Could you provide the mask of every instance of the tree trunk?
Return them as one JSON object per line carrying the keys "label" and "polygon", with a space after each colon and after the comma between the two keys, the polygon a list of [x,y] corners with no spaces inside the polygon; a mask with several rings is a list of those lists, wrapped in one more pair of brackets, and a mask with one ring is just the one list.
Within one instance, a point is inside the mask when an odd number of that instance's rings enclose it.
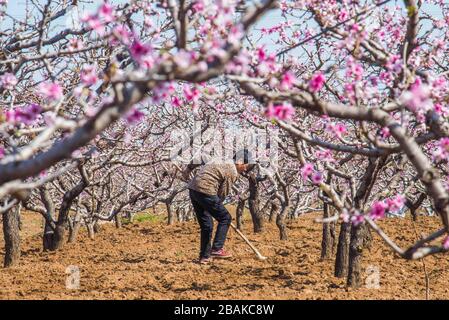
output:
{"label": "tree trunk", "polygon": [[[322,240],[321,255],[321,259],[324,260],[331,259],[334,253],[335,243],[335,222],[324,222],[323,225]],[[331,215],[331,207],[326,203],[324,203],[323,218],[329,218]]]}
{"label": "tree trunk", "polygon": [[237,205],[236,212],[237,229],[242,230],[243,220],[243,216],[245,204],[245,200],[239,200]]}
{"label": "tree trunk", "polygon": [[43,237],[43,250],[45,251],[49,251],[53,250],[54,234],[54,232],[47,221],[45,221]]}
{"label": "tree trunk", "polygon": [[96,239],[95,238],[95,234],[94,225],[93,223],[86,223],[86,225],[88,233],[88,237],[92,240]]}
{"label": "tree trunk", "polygon": [[166,203],[166,208],[168,215],[168,219],[167,224],[169,225],[173,225],[175,222],[175,215],[172,209],[170,204],[168,203]]}
{"label": "tree trunk", "polygon": [[285,216],[288,209],[287,207],[283,207],[279,213],[276,219],[276,224],[279,229],[280,235],[280,240],[288,240],[286,224],[285,223]]}
{"label": "tree trunk", "polygon": [[68,242],[71,243],[75,242],[80,228],[81,226],[81,221],[77,220],[76,219],[73,223],[73,224],[69,231]]}
{"label": "tree trunk", "polygon": [[[349,261],[347,281],[347,285],[356,288],[360,287],[362,281],[361,276],[361,272],[362,254],[364,246],[369,242],[370,234],[365,223],[363,223],[356,226],[352,226],[351,233],[349,255]],[[369,158],[369,164],[362,178],[354,199],[354,207],[358,210],[362,211],[379,173],[386,161],[387,157],[382,157],[380,158]]]}
{"label": "tree trunk", "polygon": [[349,254],[349,265],[348,274],[347,285],[354,288],[359,288],[362,283],[362,277],[361,273],[362,265],[362,256],[364,245],[365,239],[367,236],[368,229],[366,224],[364,223],[352,227],[351,234],[351,238]]}
{"label": "tree trunk", "polygon": [[251,173],[248,178],[249,184],[249,199],[248,201],[249,209],[252,219],[253,225],[253,229],[254,233],[259,233],[263,231],[263,220],[262,213],[259,207],[259,189],[257,177],[255,173]]}
{"label": "tree trunk", "polygon": [[346,277],[348,273],[349,253],[349,244],[350,238],[351,222],[342,222],[340,226],[340,230],[337,248],[335,263],[335,268],[334,272],[335,276],[341,278]]}
{"label": "tree trunk", "polygon": [[56,225],[55,232],[53,240],[53,250],[58,250],[62,248],[66,241],[67,237],[67,231],[70,209],[74,201],[88,185],[87,175],[84,168],[81,165],[78,167],[82,178],[80,182],[74,187],[68,191],[64,194],[62,203],[59,212],[58,219]]}
{"label": "tree trunk", "polygon": [[14,266],[19,262],[20,258],[20,235],[19,231],[20,211],[20,205],[17,206],[3,213],[3,229],[5,245],[5,249],[4,266],[5,268]]}
{"label": "tree trunk", "polygon": [[52,224],[54,227],[55,208],[54,204],[46,185],[44,185],[39,189],[40,191],[41,200],[45,207],[46,211],[44,217],[44,224],[43,239],[42,237],[43,243],[43,251],[53,250],[54,234],[54,229],[52,228]]}
{"label": "tree trunk", "polygon": [[102,227],[101,226],[101,225],[98,220],[95,220],[93,223],[93,229],[95,233],[99,233],[100,232]]}
{"label": "tree trunk", "polygon": [[122,220],[120,214],[116,214],[114,218],[115,222],[116,229],[117,228],[122,228]]}
{"label": "tree trunk", "polygon": [[274,202],[272,202],[269,218],[269,222],[273,222],[275,217],[276,217],[276,213],[278,210],[278,205]]}

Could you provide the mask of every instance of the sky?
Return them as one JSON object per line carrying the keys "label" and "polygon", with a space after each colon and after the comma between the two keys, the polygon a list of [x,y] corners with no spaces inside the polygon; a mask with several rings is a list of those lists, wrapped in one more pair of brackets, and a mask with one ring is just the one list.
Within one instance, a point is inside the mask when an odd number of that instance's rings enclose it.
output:
{"label": "sky", "polygon": [[[268,28],[278,24],[283,21],[279,10],[272,10],[260,19],[255,26],[256,30],[262,27]],[[7,9],[7,13],[15,18],[23,19],[25,15],[25,11],[27,0],[10,0]],[[103,0],[89,0],[90,3],[82,3],[83,0],[79,0],[79,4],[80,12],[93,12],[102,1]],[[264,36],[258,43],[258,45],[265,45],[269,51],[275,51],[275,47],[273,44],[273,38],[269,36]],[[429,13],[433,16],[439,16],[441,19],[441,15],[437,7],[428,4],[428,3],[423,5],[423,10]],[[64,28],[71,25],[66,18],[60,21],[56,30]],[[399,4],[403,5],[403,1],[399,0],[392,0],[389,5]],[[125,0],[115,0],[111,3],[117,4],[129,2]],[[37,2],[45,4],[47,0],[36,0]],[[257,38],[261,35],[256,31],[254,34]],[[1,28],[3,29],[8,26],[4,23]],[[424,25],[428,25],[428,22],[424,22]],[[428,1],[424,0],[424,4]],[[277,34],[272,37],[277,37]]]}

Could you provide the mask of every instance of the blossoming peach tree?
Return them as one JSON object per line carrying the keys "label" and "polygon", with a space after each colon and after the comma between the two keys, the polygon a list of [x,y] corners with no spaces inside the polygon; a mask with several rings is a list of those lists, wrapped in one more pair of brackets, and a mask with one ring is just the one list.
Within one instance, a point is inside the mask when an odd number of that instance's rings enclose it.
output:
{"label": "blossoming peach tree", "polygon": [[[448,171],[449,147],[447,53],[449,6],[444,1],[386,0],[367,1],[303,0],[292,1],[168,0],[101,1],[96,8],[84,10],[84,1],[47,0],[39,4],[27,0],[21,20],[9,14],[7,1],[1,2],[0,119],[0,197],[6,246],[5,266],[18,261],[18,222],[21,206],[43,213],[46,223],[48,250],[62,247],[66,228],[72,229],[81,218],[91,229],[96,221],[113,219],[123,213],[163,203],[168,211],[188,208],[179,166],[169,160],[166,144],[171,130],[189,127],[188,115],[223,128],[229,123],[266,130],[280,130],[277,166],[268,170],[259,164],[256,175],[239,185],[241,197],[235,201],[241,208],[248,199],[253,219],[259,219],[257,230],[262,231],[259,212],[276,213],[281,239],[288,238],[284,220],[319,203],[323,213],[323,258],[330,258],[336,245],[336,276],[347,276],[349,285],[360,286],[362,249],[369,241],[372,229],[402,258],[415,259],[449,250],[449,212]],[[442,228],[403,250],[377,224],[378,219],[410,209],[413,215],[423,203],[429,203],[442,220]],[[82,11],[78,23],[64,23],[75,10]],[[70,210],[74,202],[79,213],[72,217]],[[340,226],[338,238],[336,232],[337,221]]]}

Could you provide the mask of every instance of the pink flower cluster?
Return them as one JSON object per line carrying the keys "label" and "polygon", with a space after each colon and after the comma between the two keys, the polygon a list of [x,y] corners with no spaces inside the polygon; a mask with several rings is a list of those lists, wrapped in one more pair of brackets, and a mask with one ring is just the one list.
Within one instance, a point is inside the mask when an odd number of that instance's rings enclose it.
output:
{"label": "pink flower cluster", "polygon": [[314,93],[320,91],[323,87],[326,80],[326,79],[323,73],[319,72],[315,74],[314,74],[310,80],[309,83],[309,90]]}
{"label": "pink flower cluster", "polygon": [[364,222],[364,215],[359,212],[358,210],[354,210],[351,212],[350,212],[346,209],[345,208],[340,216],[345,223],[352,222],[353,226],[357,226]]}
{"label": "pink flower cluster", "polygon": [[257,68],[256,68],[258,76],[265,76],[270,73],[276,72],[279,68],[279,67],[276,62],[276,57],[275,53],[267,54],[265,50],[264,46],[262,46],[257,48],[256,52],[257,64]]}
{"label": "pink flower cluster", "polygon": [[378,201],[374,202],[371,208],[369,215],[371,219],[376,220],[383,218],[384,218],[386,212],[396,212],[398,211],[404,206],[405,202],[405,197],[401,195],[397,195],[397,196],[390,198],[389,198],[384,201]]}
{"label": "pink flower cluster", "polygon": [[96,66],[94,65],[84,65],[81,71],[80,78],[81,81],[84,85],[89,86],[95,85],[98,81],[99,79],[97,75]]}
{"label": "pink flower cluster", "polygon": [[144,117],[144,113],[137,109],[138,108],[134,108],[127,114],[126,119],[128,123],[133,124],[140,122]]}
{"label": "pink flower cluster", "polygon": [[175,87],[173,82],[171,81],[165,81],[167,82],[162,82],[160,83],[153,89],[152,100],[155,103],[160,103],[161,101],[165,101],[169,99],[174,93],[175,91]]}
{"label": "pink flower cluster", "polygon": [[309,163],[306,163],[301,169],[301,174],[302,178],[306,181],[309,177],[311,179],[312,183],[316,185],[320,184],[323,180],[323,174],[319,171],[315,170],[313,164]]}
{"label": "pink flower cluster", "polygon": [[106,25],[116,20],[116,16],[115,7],[107,2],[109,1],[104,1],[102,5],[100,6],[95,14],[89,14],[83,17],[82,21],[87,24],[90,29],[96,32],[101,36],[105,34]]}
{"label": "pink flower cluster", "polygon": [[341,138],[347,131],[347,130],[346,126],[342,123],[334,123],[330,122],[332,123],[328,123],[326,127],[326,130],[334,135],[336,136],[334,137]]}
{"label": "pink flower cluster", "polygon": [[150,69],[154,66],[155,62],[155,60],[152,54],[153,54],[153,47],[149,44],[142,43],[139,39],[135,39],[130,48],[130,53],[133,59],[142,67],[146,69]]}
{"label": "pink flower cluster", "polygon": [[3,88],[7,90],[13,90],[15,86],[16,86],[18,82],[16,76],[10,73],[6,73],[1,76],[0,77],[0,88]]}
{"label": "pink flower cluster", "polygon": [[289,71],[286,71],[282,76],[280,84],[280,89],[283,90],[288,90],[292,88],[296,80],[296,77],[293,72]]}
{"label": "pink flower cluster", "polygon": [[417,80],[411,85],[410,90],[404,93],[401,98],[402,103],[409,109],[413,112],[426,111],[434,106],[431,97],[431,92],[429,86],[425,84],[424,85],[418,77]]}
{"label": "pink flower cluster", "polygon": [[41,83],[38,87],[38,93],[44,98],[50,101],[59,101],[63,96],[63,90],[61,86],[58,83],[54,82],[43,82],[45,83]]}
{"label": "pink flower cluster", "polygon": [[325,150],[317,150],[315,153],[316,158],[321,161],[328,162],[330,163],[335,162],[335,159],[333,155],[331,150],[327,149],[323,149]]}
{"label": "pink flower cluster", "polygon": [[184,96],[187,102],[192,102],[195,104],[197,103],[201,95],[201,94],[200,90],[196,87],[195,86],[191,87],[190,85],[186,84],[183,86],[183,90]]}
{"label": "pink flower cluster", "polygon": [[295,114],[295,110],[293,106],[289,103],[285,103],[279,104],[274,104],[270,103],[267,108],[265,112],[265,116],[270,119],[285,120],[290,120],[293,116]]}
{"label": "pink flower cluster", "polygon": [[12,110],[10,110],[6,111],[5,116],[6,114],[6,121],[10,123],[23,123],[27,125],[31,124],[35,121],[42,111],[42,107],[40,105],[36,104],[31,104],[25,107],[18,107]]}
{"label": "pink flower cluster", "polygon": [[433,154],[433,158],[434,160],[439,162],[445,160],[449,160],[449,138],[445,137],[446,138],[443,138],[439,141],[437,149],[435,150]]}
{"label": "pink flower cluster", "polygon": [[346,77],[352,79],[356,81],[361,81],[363,76],[364,71],[362,65],[358,63],[357,63],[352,57],[347,60],[347,66],[345,74]]}

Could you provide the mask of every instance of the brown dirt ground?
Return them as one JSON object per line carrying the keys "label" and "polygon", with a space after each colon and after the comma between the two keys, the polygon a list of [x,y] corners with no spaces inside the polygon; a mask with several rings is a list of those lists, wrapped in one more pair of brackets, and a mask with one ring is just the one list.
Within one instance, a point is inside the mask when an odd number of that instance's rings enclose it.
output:
{"label": "brown dirt ground", "polygon": [[[244,231],[264,255],[269,257],[266,262],[257,261],[250,250],[232,229],[226,247],[234,253],[234,257],[227,261],[214,261],[211,265],[203,266],[193,262],[197,255],[199,228],[195,222],[167,226],[162,222],[140,222],[126,225],[118,231],[112,224],[104,225],[95,240],[88,239],[84,230],[80,234],[78,243],[68,244],[61,252],[42,252],[39,232],[42,222],[37,214],[25,213],[23,217],[24,225],[22,248],[22,259],[19,266],[8,269],[0,269],[0,299],[425,299],[425,279],[421,261],[406,261],[397,257],[375,236],[372,248],[365,252],[364,267],[373,266],[380,269],[380,289],[363,288],[356,290],[346,289],[344,280],[333,277],[333,261],[320,261],[321,226],[313,221],[314,215],[305,216],[289,223],[289,241],[280,241],[275,224],[268,224],[265,233],[258,235],[252,235],[250,221],[245,224]],[[449,299],[448,279],[449,263],[447,254],[425,258],[430,281],[430,299]],[[382,222],[383,229],[402,245],[411,244],[415,239],[411,219],[394,218]],[[71,265],[79,266],[81,274],[81,287],[76,290],[69,290],[65,288],[66,268]],[[428,233],[437,229],[440,224],[437,218],[422,218],[418,226],[418,233]],[[0,259],[5,254],[0,249]]]}

